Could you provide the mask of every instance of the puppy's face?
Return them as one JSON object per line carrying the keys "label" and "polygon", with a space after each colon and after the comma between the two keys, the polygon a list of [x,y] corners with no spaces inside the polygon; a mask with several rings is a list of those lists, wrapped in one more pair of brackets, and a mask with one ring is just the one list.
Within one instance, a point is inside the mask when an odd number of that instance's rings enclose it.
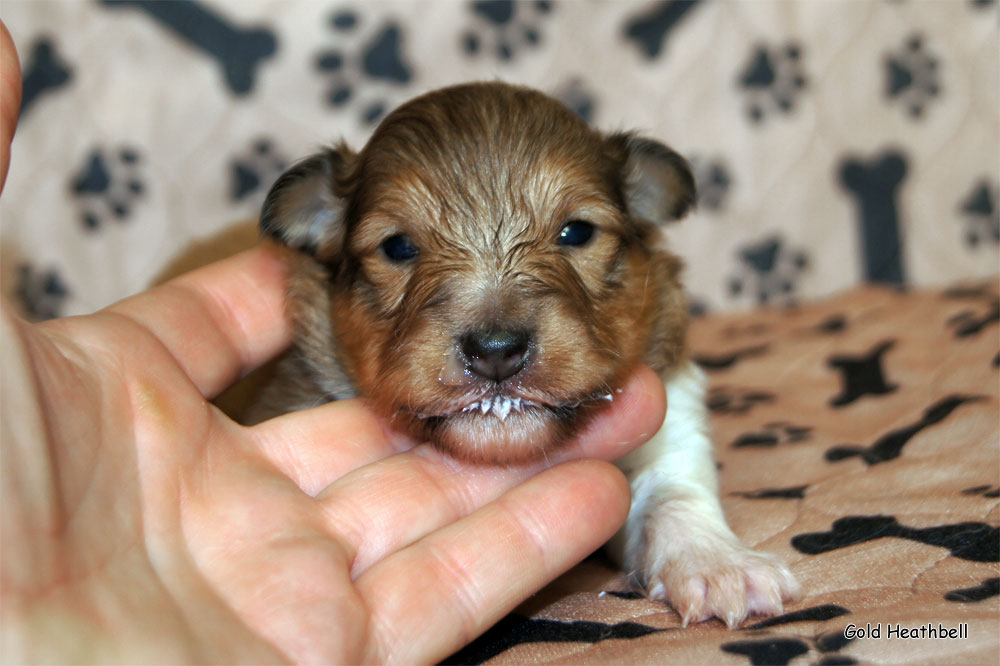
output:
{"label": "puppy's face", "polygon": [[290,306],[306,361],[317,375],[341,375],[396,425],[433,442],[458,457],[487,462],[514,462],[529,459],[566,440],[594,409],[613,397],[616,385],[634,364],[646,361],[662,371],[675,362],[683,344],[684,308],[677,278],[678,261],[655,246],[656,223],[682,216],[693,200],[693,185],[684,160],[660,144],[624,135],[606,137],[588,128],[561,104],[535,91],[498,84],[477,84],[441,90],[412,101],[388,116],[359,155],[343,147],[313,157],[288,171],[272,189],[262,215],[263,231],[304,252],[295,260],[311,266],[291,273],[310,284],[293,286]]}

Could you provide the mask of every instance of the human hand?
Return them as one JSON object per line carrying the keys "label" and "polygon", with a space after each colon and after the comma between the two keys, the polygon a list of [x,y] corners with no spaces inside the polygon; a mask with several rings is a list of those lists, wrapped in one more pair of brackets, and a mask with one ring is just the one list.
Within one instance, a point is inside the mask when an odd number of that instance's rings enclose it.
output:
{"label": "human hand", "polygon": [[283,266],[272,250],[262,247],[187,275],[89,316],[29,325],[3,312],[0,499],[2,622],[0,652],[6,661],[95,662],[430,662],[442,659],[487,628],[523,599],[603,543],[621,525],[628,509],[628,487],[617,469],[597,459],[621,456],[648,438],[663,420],[663,386],[649,369],[637,370],[611,405],[572,443],[541,465],[508,469],[467,466],[389,430],[358,400],[338,402],[245,428],[228,419],[208,399],[289,344],[291,333],[281,314],[284,289]]}

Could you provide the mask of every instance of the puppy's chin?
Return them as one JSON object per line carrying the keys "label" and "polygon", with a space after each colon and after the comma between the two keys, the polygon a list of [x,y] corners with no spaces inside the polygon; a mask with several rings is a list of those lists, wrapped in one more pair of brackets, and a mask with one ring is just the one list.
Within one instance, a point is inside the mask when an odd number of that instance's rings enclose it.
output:
{"label": "puppy's chin", "polygon": [[562,446],[579,428],[590,409],[579,409],[560,411],[540,407],[507,413],[504,418],[475,409],[444,416],[420,419],[418,426],[424,439],[455,458],[477,464],[506,465],[528,464],[542,458],[548,453]]}

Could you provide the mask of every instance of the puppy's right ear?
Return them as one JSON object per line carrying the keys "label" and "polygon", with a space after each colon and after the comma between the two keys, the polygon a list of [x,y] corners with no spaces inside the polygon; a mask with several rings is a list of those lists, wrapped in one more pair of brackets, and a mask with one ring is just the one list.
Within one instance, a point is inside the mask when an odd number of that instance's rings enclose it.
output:
{"label": "puppy's right ear", "polygon": [[262,233],[290,247],[310,254],[324,262],[332,261],[340,253],[343,243],[346,207],[343,183],[347,170],[356,155],[345,146],[341,145],[333,149],[327,149],[295,164],[282,174],[271,188],[262,207],[260,225]]}
{"label": "puppy's right ear", "polygon": [[661,224],[682,218],[696,203],[695,182],[687,161],[672,149],[656,141],[627,133],[621,133],[610,136],[608,141],[626,155],[623,170],[626,203],[631,213],[657,224]]}

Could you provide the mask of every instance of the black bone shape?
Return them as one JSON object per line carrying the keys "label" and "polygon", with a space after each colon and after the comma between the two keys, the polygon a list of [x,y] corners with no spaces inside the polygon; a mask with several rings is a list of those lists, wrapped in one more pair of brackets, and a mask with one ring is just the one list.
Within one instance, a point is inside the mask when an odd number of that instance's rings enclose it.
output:
{"label": "black bone shape", "polygon": [[767,352],[770,347],[766,344],[742,348],[726,354],[711,355],[705,354],[697,355],[695,359],[699,366],[708,371],[712,371],[728,369],[743,359],[759,356]]}
{"label": "black bone shape", "polygon": [[858,215],[864,257],[865,277],[866,281],[893,284],[902,284],[906,281],[903,264],[898,200],[900,189],[909,169],[904,154],[894,150],[888,150],[866,162],[857,158],[849,158],[842,165],[839,172],[839,181],[846,191],[854,200]]}
{"label": "black bone shape", "polygon": [[799,638],[766,638],[759,640],[736,641],[724,643],[720,646],[721,650],[728,653],[742,655],[748,658],[752,666],[763,666],[767,665],[776,666],[789,664],[792,660],[809,652],[809,645]]}
{"label": "black bone shape", "polygon": [[252,88],[256,69],[260,62],[268,58],[276,51],[277,41],[272,31],[261,29],[240,30],[200,4],[191,0],[177,0],[150,2],[146,0],[101,0],[104,5],[111,7],[131,6],[142,10],[183,39],[214,58],[223,69],[226,81],[231,91],[238,95],[247,94]]}
{"label": "black bone shape", "polygon": [[444,664],[480,664],[503,652],[523,643],[550,642],[578,642],[597,643],[611,639],[634,639],[665,630],[629,621],[612,624],[589,621],[573,621],[567,622],[537,618],[528,618],[513,612],[467,646],[441,663]]}
{"label": "black bone shape", "polygon": [[872,516],[849,516],[835,520],[830,531],[799,534],[792,538],[791,545],[802,553],[815,555],[887,537],[901,538],[949,549],[952,556],[968,561],[989,562],[1000,562],[1000,529],[982,522],[969,522],[936,526],[925,528],[913,528],[900,524],[894,516],[876,515]]}
{"label": "black bone shape", "polygon": [[885,340],[863,356],[853,356],[839,355],[828,358],[828,365],[842,373],[843,387],[840,394],[830,400],[831,406],[839,408],[850,404],[866,395],[883,395],[895,391],[899,386],[886,381],[882,365],[883,355],[894,346],[895,342],[891,340]]}
{"label": "black bone shape", "polygon": [[627,37],[636,41],[643,53],[652,59],[657,57],[661,51],[667,36],[684,17],[702,1],[700,0],[666,0],[657,4],[650,10],[634,18],[628,22],[625,32]]}
{"label": "black bone shape", "polygon": [[919,432],[942,421],[962,404],[984,400],[984,396],[971,396],[954,395],[944,398],[926,409],[921,419],[912,424],[892,431],[881,437],[870,448],[852,445],[841,445],[830,448],[825,456],[828,461],[837,461],[856,456],[860,458],[870,466],[893,460],[900,455],[904,446]]}
{"label": "black bone shape", "polygon": [[791,623],[824,621],[852,613],[851,611],[841,606],[833,604],[827,604],[811,607],[769,618],[743,628],[747,630],[757,630],[786,625]]}
{"label": "black bone shape", "polygon": [[1000,595],[1000,577],[993,577],[982,581],[980,585],[968,588],[953,590],[945,594],[944,598],[949,601],[957,602],[974,603],[996,596]]}
{"label": "black bone shape", "polygon": [[736,492],[731,494],[748,499],[799,499],[803,498],[809,485],[801,485],[792,487],[780,488],[767,488],[754,491]]}
{"label": "black bone shape", "polygon": [[34,103],[42,94],[65,85],[71,81],[73,71],[58,55],[49,39],[42,38],[35,42],[24,69],[20,115],[22,119]]}

